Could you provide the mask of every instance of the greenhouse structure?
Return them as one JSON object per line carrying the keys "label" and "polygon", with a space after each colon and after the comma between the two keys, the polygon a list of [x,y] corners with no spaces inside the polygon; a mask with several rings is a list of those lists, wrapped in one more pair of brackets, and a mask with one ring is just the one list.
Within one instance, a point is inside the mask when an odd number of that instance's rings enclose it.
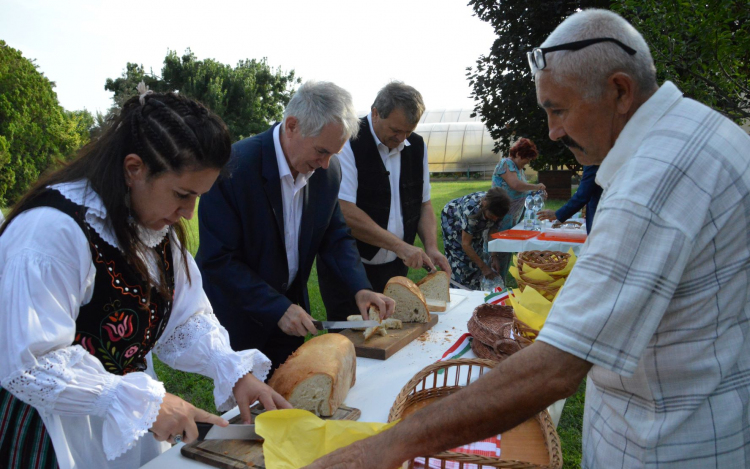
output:
{"label": "greenhouse structure", "polygon": [[431,173],[478,173],[491,174],[502,155],[492,152],[495,142],[487,128],[481,121],[480,116],[470,117],[474,110],[468,109],[426,110],[419,122],[415,132],[423,137],[428,148],[429,168]]}
{"label": "greenhouse structure", "polygon": [[[431,173],[481,173],[485,175],[491,174],[501,157],[492,151],[495,142],[478,115],[474,117],[470,117],[474,111],[470,108],[464,109],[451,109],[425,110],[417,126],[415,132],[423,137],[428,149],[429,167]],[[360,117],[364,116],[367,112],[360,112]]]}

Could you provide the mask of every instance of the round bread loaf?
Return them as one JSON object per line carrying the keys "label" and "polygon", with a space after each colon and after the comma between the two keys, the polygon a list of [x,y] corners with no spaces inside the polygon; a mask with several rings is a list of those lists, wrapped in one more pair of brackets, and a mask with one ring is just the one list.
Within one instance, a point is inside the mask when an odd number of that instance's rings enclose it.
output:
{"label": "round bread loaf", "polygon": [[305,343],[292,354],[274,373],[268,384],[292,404],[296,408],[310,411],[320,416],[332,416],[344,401],[350,388],[354,385],[356,377],[356,360],[354,344],[342,334],[328,333],[313,338]]}

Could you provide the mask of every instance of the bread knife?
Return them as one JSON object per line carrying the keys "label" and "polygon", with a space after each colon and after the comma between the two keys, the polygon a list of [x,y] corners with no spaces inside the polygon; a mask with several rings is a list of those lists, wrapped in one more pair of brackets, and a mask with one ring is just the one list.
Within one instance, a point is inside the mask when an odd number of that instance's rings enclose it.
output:
{"label": "bread knife", "polygon": [[231,424],[225,427],[201,422],[196,422],[199,432],[198,441],[207,440],[263,440],[263,438],[256,433],[254,424]]}
{"label": "bread knife", "polygon": [[318,321],[314,320],[313,323],[318,330],[335,329],[364,328],[372,327],[376,327],[381,324],[377,321],[373,320],[361,321]]}

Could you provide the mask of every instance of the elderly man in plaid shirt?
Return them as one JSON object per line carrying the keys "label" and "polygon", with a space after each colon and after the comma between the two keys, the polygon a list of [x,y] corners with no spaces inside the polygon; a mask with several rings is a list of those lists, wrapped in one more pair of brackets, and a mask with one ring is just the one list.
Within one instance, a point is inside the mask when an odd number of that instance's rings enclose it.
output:
{"label": "elderly man in plaid shirt", "polygon": [[654,64],[644,38],[617,14],[601,10],[585,10],[565,20],[540,47],[528,53],[539,104],[547,112],[550,137],[567,145],[582,165],[601,165],[595,181],[604,189],[593,230],[536,343],[515,354],[468,388],[416,413],[388,431],[338,451],[310,466],[316,468],[391,468],[410,457],[434,453],[508,430],[575,390],[588,374],[583,437],[583,468],[745,468],[750,466],[750,231],[750,137],[736,125],[708,107],[687,98],[669,81],[657,87]]}

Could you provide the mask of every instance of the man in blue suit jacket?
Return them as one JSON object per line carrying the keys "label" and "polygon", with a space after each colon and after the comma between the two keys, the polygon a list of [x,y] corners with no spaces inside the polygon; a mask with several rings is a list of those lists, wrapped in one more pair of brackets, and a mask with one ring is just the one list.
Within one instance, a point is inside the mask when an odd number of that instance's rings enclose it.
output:
{"label": "man in blue suit jacket", "polygon": [[591,165],[584,168],[579,186],[572,198],[562,207],[556,211],[548,210],[541,210],[538,215],[539,219],[552,221],[557,220],[564,222],[586,205],[586,229],[588,234],[591,230],[597,206],[602,193],[602,188],[596,184],[595,180],[599,165]]}
{"label": "man in blue suit jacket", "polygon": [[200,245],[196,258],[203,277],[203,285],[217,316],[229,333],[232,348],[236,350],[256,348],[266,354],[276,368],[302,343],[306,334],[317,332],[311,319],[307,283],[316,254],[333,271],[355,300],[361,313],[367,318],[367,308],[372,305],[388,316],[393,312],[394,300],[371,291],[357,248],[340,210],[338,199],[341,172],[338,160],[331,158],[358,129],[358,121],[348,92],[331,83],[309,82],[300,87],[286,108],[283,122],[263,133],[234,144],[232,158],[227,166],[232,175],[218,181],[201,199],[199,206]]}

